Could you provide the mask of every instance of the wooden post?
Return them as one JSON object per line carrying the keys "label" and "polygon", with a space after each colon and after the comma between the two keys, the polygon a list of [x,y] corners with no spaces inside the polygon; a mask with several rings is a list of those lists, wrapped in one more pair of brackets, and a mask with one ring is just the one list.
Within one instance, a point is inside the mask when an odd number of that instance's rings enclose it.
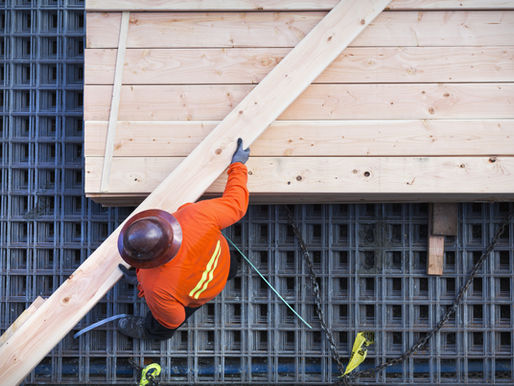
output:
{"label": "wooden post", "polygon": [[428,241],[428,266],[427,273],[430,275],[443,275],[444,255],[444,250],[445,236],[457,236],[458,216],[458,205],[453,203],[435,203],[429,205]]}
{"label": "wooden post", "polygon": [[[197,200],[210,185],[227,167],[235,150],[237,137],[242,137],[245,146],[249,146],[348,45],[388,4],[390,0],[342,0],[248,95],[163,182],[147,198],[132,214],[151,208],[158,208],[173,212],[183,203]],[[18,384],[39,362],[83,317],[122,276],[117,264],[123,262],[118,253],[116,243],[122,223],[97,249],[12,336],[0,349],[0,372],[4,384]]]}
{"label": "wooden post", "polygon": [[432,223],[431,232],[433,235],[450,236],[457,236],[458,218],[458,205],[455,203],[433,203],[432,206]]}

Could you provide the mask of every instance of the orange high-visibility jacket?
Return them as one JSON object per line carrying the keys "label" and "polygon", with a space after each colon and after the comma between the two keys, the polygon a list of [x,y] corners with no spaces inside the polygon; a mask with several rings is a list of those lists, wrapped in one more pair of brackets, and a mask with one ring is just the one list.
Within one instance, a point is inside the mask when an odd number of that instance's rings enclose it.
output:
{"label": "orange high-visibility jacket", "polygon": [[183,237],[181,246],[176,256],[170,262],[155,268],[137,270],[139,296],[144,298],[154,318],[165,327],[173,329],[181,325],[185,319],[185,307],[198,307],[209,301],[219,294],[225,286],[230,268],[229,248],[226,240],[221,233],[222,229],[228,227],[241,219],[247,211],[249,196],[247,188],[247,169],[244,164],[237,162],[230,165],[228,172],[229,177],[222,197],[183,205],[173,214],[181,226]]}

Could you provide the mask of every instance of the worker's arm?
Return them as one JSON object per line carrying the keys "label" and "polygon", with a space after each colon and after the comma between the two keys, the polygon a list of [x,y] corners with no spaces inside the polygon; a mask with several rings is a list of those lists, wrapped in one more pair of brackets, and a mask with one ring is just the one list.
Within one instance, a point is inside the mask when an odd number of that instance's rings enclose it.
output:
{"label": "worker's arm", "polygon": [[249,199],[249,193],[247,187],[247,182],[248,178],[247,167],[243,164],[248,160],[250,149],[243,149],[242,140],[239,138],[237,147],[228,170],[228,180],[223,195],[219,198],[202,201],[198,203],[198,208],[202,213],[212,217],[217,226],[221,229],[228,227],[241,219],[247,211]]}
{"label": "worker's arm", "polygon": [[228,180],[222,197],[199,202],[198,209],[213,218],[213,220],[220,229],[226,228],[240,220],[245,214],[248,208],[249,194],[247,187],[247,167],[238,161],[237,163],[231,164],[228,170]]}

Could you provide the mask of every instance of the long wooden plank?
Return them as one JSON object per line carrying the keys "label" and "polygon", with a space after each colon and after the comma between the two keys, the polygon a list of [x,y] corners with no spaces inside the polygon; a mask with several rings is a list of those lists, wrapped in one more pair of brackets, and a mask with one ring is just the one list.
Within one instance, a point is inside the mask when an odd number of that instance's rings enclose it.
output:
{"label": "long wooden plank", "polygon": [[17,329],[19,329],[35,312],[46,300],[39,295],[31,304],[27,309],[25,309],[11,325],[0,337],[0,346],[7,342]]}
{"label": "long wooden plank", "polygon": [[[313,83],[360,83],[393,82],[398,83],[417,82],[514,82],[514,46],[507,47],[355,47],[346,49]],[[123,76],[123,84],[184,84],[257,83],[289,52],[288,48],[236,48],[232,49],[131,49],[127,51]],[[85,49],[85,84],[113,84],[116,49]]]}
{"label": "long wooden plank", "polygon": [[[510,194],[514,197],[514,157],[251,157],[248,163],[250,177],[249,188],[252,193],[280,194],[314,192],[318,194],[333,193],[373,193],[396,194],[417,193],[448,193],[463,194],[467,193]],[[151,192],[165,176],[181,163],[182,157],[120,157],[113,159],[111,182],[112,190],[108,193],[144,193]],[[86,193],[98,193],[98,164],[102,162],[101,157],[87,157],[86,162]],[[226,176],[221,176],[207,191],[219,193],[223,191]]]}
{"label": "long wooden plank", "polygon": [[115,64],[114,69],[112,93],[111,102],[109,106],[109,119],[105,139],[106,144],[104,148],[104,161],[102,175],[102,181],[101,185],[102,191],[106,191],[108,187],[107,181],[109,180],[111,161],[113,154],[114,140],[116,132],[116,127],[118,118],[120,99],[120,95],[125,57],[127,32],[128,32],[129,12],[122,12],[122,17],[119,34],[119,39]]}
{"label": "long wooden plank", "polygon": [[445,237],[441,235],[436,235],[431,231],[434,220],[434,213],[433,208],[434,204],[433,203],[429,205],[428,223],[428,244],[427,275],[443,275],[444,257],[444,251]]}
{"label": "long wooden plank", "polygon": [[[278,118],[283,120],[342,119],[437,119],[460,118],[464,119],[511,118],[514,112],[514,83],[474,83],[470,84],[313,84]],[[136,85],[122,86],[119,120],[132,121],[143,121],[220,120],[238,104],[253,87],[249,85]],[[84,90],[84,119],[104,121],[108,119],[111,86],[99,85],[85,85]]]}
{"label": "long wooden plank", "polygon": [[[163,11],[271,11],[294,10],[306,11],[311,10],[331,10],[338,0],[228,0],[218,1],[190,0],[186,1],[178,0],[86,0],[86,11],[115,11],[119,10],[142,11],[158,10]],[[514,2],[510,0],[393,0],[387,9],[413,10],[446,9],[514,9]]]}
{"label": "long wooden plank", "polygon": [[[173,212],[183,203],[197,200],[219,175],[225,170],[231,159],[237,138],[241,136],[246,146],[250,145],[277,117],[342,51],[384,8],[390,1],[366,0],[342,0],[308,35],[271,72],[211,133],[152,193],[133,213],[152,208],[159,208]],[[122,275],[117,265],[122,262],[116,246],[121,224],[95,251],[54,293],[18,331],[0,349],[0,373],[5,384],[15,384],[23,380],[25,376],[105,294]]]}
{"label": "long wooden plank", "polygon": [[[128,35],[127,48],[175,48],[198,47],[270,47],[294,47],[323,16],[325,12],[279,13],[170,13],[132,12]],[[510,46],[514,40],[514,11],[443,11],[411,12],[383,12],[351,45],[354,46]],[[87,13],[87,48],[116,48],[120,19],[119,13],[94,13]]]}
{"label": "long wooden plank", "polygon": [[[252,194],[250,198],[250,204],[323,204],[379,202],[384,203],[417,203],[436,202],[440,203],[457,202],[489,202],[512,201],[513,197],[512,193],[500,194],[477,193],[461,194],[446,193],[442,194],[434,193],[427,194],[413,193],[408,193],[400,195],[396,194],[372,193],[334,193],[318,194],[310,192],[300,194],[296,193],[288,194]],[[104,193],[100,194],[89,193],[85,196],[104,206],[123,206],[134,207],[140,204],[148,195],[143,193],[137,194],[118,194],[112,195]],[[209,198],[214,194],[206,194],[202,197]]]}
{"label": "long wooden plank", "polygon": [[[351,121],[277,121],[252,144],[252,156],[401,156],[500,155],[514,155],[514,119],[506,120],[469,120],[391,120],[375,121],[371,120]],[[164,156],[185,157],[199,144],[219,122],[134,122],[120,121],[114,142],[114,157],[130,157],[145,156],[160,157]],[[98,121],[85,121],[85,156],[104,156],[106,122]]]}

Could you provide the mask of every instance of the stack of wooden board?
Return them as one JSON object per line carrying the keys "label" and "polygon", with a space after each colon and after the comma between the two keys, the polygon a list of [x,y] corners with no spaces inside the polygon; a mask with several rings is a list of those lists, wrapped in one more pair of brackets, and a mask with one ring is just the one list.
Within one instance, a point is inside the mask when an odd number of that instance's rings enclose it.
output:
{"label": "stack of wooden board", "polygon": [[[387,12],[382,13],[252,145],[249,166],[249,186],[253,202],[436,201],[497,200],[514,199],[514,1],[480,0],[393,0]],[[208,1],[111,1],[87,0],[87,48],[85,54],[84,118],[85,124],[86,195],[105,205],[133,205],[143,200],[310,30],[337,1],[257,0]],[[206,193],[219,194],[224,189],[225,177],[219,178]]]}

